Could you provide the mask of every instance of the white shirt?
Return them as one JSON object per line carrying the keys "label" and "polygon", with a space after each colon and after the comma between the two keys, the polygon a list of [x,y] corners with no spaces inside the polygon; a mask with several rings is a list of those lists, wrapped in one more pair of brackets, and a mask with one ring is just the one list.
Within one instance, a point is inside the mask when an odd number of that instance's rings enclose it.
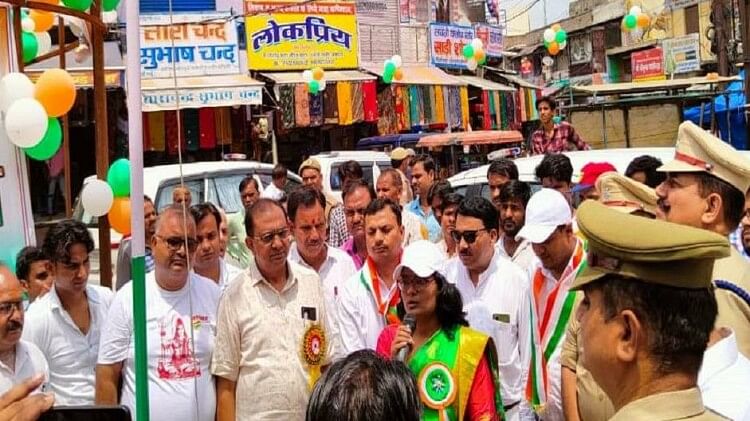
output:
{"label": "white shirt", "polygon": [[49,365],[50,379],[50,389],[55,395],[56,405],[90,405],[94,404],[95,386],[95,372],[101,336],[113,295],[112,290],[94,285],[87,285],[86,290],[89,305],[90,325],[87,334],[82,333],[63,306],[55,288],[34,302],[25,315],[23,339],[36,345],[46,357]]}
{"label": "white shirt", "polygon": [[45,382],[36,390],[40,392],[45,391],[48,385],[49,377],[49,371],[47,362],[42,352],[32,343],[22,340],[16,344],[15,357],[15,369],[13,370],[0,361],[0,395],[5,393],[14,386],[28,379],[41,373],[45,374]]}
{"label": "white shirt", "polygon": [[418,216],[411,212],[402,212],[402,224],[404,228],[404,234],[402,242],[403,247],[420,240],[426,240],[430,238],[424,236],[428,233],[421,220]]}
{"label": "white shirt", "polygon": [[[147,350],[150,409],[150,420],[214,421],[216,405],[214,381],[209,369],[216,328],[216,314],[221,291],[215,282],[191,272],[184,287],[177,291],[168,291],[159,287],[155,279],[155,271],[146,275]],[[121,404],[128,406],[132,414],[135,414],[135,366],[132,281],[117,292],[112,304],[102,336],[98,364],[113,364],[123,362],[123,368]]]}
{"label": "white shirt", "polygon": [[530,355],[530,295],[527,277],[523,270],[496,251],[487,269],[480,275],[476,287],[471,279],[468,270],[457,256],[448,261],[446,268],[447,279],[455,284],[460,292],[470,326],[492,337],[497,353],[503,403],[509,405],[523,400]]}
{"label": "white shirt", "polygon": [[730,335],[709,347],[704,354],[702,366],[698,376],[698,385],[701,390],[705,406],[724,416],[733,420],[750,421],[750,402],[747,398],[750,387],[750,361],[738,351],[735,335],[733,331]]}
{"label": "white shirt", "polygon": [[277,187],[272,181],[263,191],[260,195],[261,198],[266,198],[278,201],[282,198],[285,192]]}
{"label": "white shirt", "polygon": [[240,276],[242,273],[241,269],[227,262],[225,258],[220,258],[220,278],[219,286],[222,292],[226,290],[230,283]]}
{"label": "white shirt", "polygon": [[[370,277],[368,264],[366,262],[361,270],[346,282],[339,297],[338,320],[343,351],[345,355],[358,350],[365,349],[375,350],[380,333],[387,326],[385,316],[379,312],[378,306],[372,292],[372,281]],[[392,287],[388,288],[383,281],[378,278],[381,302],[388,303],[398,290],[397,284],[394,280]]]}
{"label": "white shirt", "polygon": [[[316,271],[320,278],[324,294],[326,296],[327,304],[333,305],[336,301],[342,290],[343,285],[357,272],[352,259],[347,253],[340,249],[327,246],[327,256],[319,271]],[[292,261],[302,266],[315,271],[311,266],[304,261],[295,243],[290,249],[289,258]]]}
{"label": "white shirt", "polygon": [[538,259],[533,250],[531,243],[524,239],[522,240],[511,257],[504,248],[502,236],[496,243],[495,247],[501,255],[509,259],[522,269],[528,273],[529,271],[535,264]]}

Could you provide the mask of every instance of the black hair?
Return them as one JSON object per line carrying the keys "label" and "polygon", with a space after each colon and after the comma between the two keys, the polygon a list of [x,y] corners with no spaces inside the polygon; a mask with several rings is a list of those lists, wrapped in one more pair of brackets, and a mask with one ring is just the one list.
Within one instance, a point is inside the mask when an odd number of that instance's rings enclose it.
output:
{"label": "black hair", "polygon": [[26,246],[18,254],[16,258],[16,277],[20,280],[27,281],[32,264],[41,261],[50,260],[41,248],[30,246]]}
{"label": "black hair", "polygon": [[725,181],[716,177],[711,174],[702,172],[700,173],[693,173],[697,178],[701,197],[706,198],[710,193],[718,193],[722,199],[723,219],[732,232],[738,227],[743,217],[745,202],[745,194],[737,188]]}
{"label": "black hair", "polygon": [[352,421],[419,421],[421,413],[421,405],[414,376],[408,367],[400,361],[388,360],[371,350],[361,350],[354,352],[331,366],[316,384],[309,399],[306,412],[306,421],[329,421],[333,420]]}
{"label": "black hair", "polygon": [[434,172],[436,168],[435,162],[433,158],[429,155],[425,154],[421,154],[416,157],[413,161],[413,165],[416,165],[417,163],[421,163],[426,173],[427,172]]}
{"label": "black hair", "polygon": [[487,173],[487,177],[493,174],[502,176],[506,177],[511,180],[519,180],[519,172],[516,164],[512,160],[505,158],[501,159],[492,161],[488,169]]}
{"label": "black hair", "polygon": [[257,191],[260,192],[259,186],[257,181],[252,175],[248,175],[240,182],[239,187],[239,192],[241,193],[244,191],[248,184],[252,183]]}
{"label": "black hair", "polygon": [[386,176],[390,177],[390,181],[399,188],[402,188],[402,183],[403,181],[399,172],[394,168],[384,168],[381,172],[378,178]]}
{"label": "black hair", "polygon": [[371,216],[385,209],[390,209],[392,213],[396,216],[397,221],[399,228],[402,224],[402,219],[401,208],[399,204],[389,199],[385,198],[378,198],[370,202],[366,209],[364,213],[364,217]]}
{"label": "black hair", "polygon": [[557,106],[556,99],[552,96],[543,96],[536,100],[537,111],[538,110],[541,103],[547,103],[549,107],[552,111],[556,110]]}
{"label": "black hair", "polygon": [[464,199],[464,196],[458,193],[452,192],[454,193],[447,194],[444,198],[441,205],[441,211],[444,211],[447,207],[452,206],[459,206]]}
{"label": "black hair", "polygon": [[244,221],[246,233],[247,236],[253,236],[254,232],[254,224],[253,220],[256,214],[264,213],[272,211],[274,209],[280,209],[283,213],[285,223],[287,220],[287,212],[281,204],[274,200],[266,198],[262,198],[246,209],[246,212]]}
{"label": "black hair", "polygon": [[645,174],[646,178],[645,184],[651,188],[655,188],[663,182],[666,178],[666,173],[657,171],[658,168],[662,166],[662,161],[655,157],[648,155],[643,155],[633,159],[629,164],[624,174],[631,179],[635,173],[642,172]]}
{"label": "black hair", "polygon": [[584,287],[585,292],[596,290],[601,292],[604,319],[608,321],[625,309],[633,311],[646,332],[648,351],[659,374],[683,373],[691,375],[697,375],[702,363],[703,357],[717,314],[717,302],[712,288],[693,289],[672,287],[616,275],[609,275]]}
{"label": "black hair", "polygon": [[339,178],[343,183],[346,180],[359,179],[363,179],[363,170],[361,166],[357,161],[353,160],[348,160],[340,165],[337,170]]}
{"label": "black hair", "polygon": [[391,160],[391,167],[395,169],[396,168],[400,168],[400,167],[404,160],[406,160],[411,157],[406,156],[408,157],[405,158],[400,160],[392,159]]}
{"label": "black hair", "polygon": [[213,216],[216,222],[217,230],[220,229],[221,223],[221,214],[216,206],[209,202],[203,202],[190,207],[190,213],[194,220],[197,225],[200,221],[209,216]]}
{"label": "black hair", "polygon": [[[450,340],[453,340],[455,335],[455,328],[461,326],[470,326],[466,318],[466,314],[463,309],[463,303],[461,295],[456,286],[451,283],[439,272],[435,272],[432,276],[435,280],[437,287],[437,291],[435,311],[436,316],[441,326]],[[403,319],[406,313],[402,302],[397,305],[397,311],[399,318]]]}
{"label": "black hair", "polygon": [[448,194],[453,193],[453,189],[449,181],[445,180],[441,180],[433,183],[429,189],[427,195],[428,203],[432,204],[432,202],[435,197],[439,197],[442,203]]}
{"label": "black hair", "polygon": [[70,248],[76,244],[83,244],[89,254],[94,250],[94,243],[86,227],[82,222],[71,219],[67,219],[59,222],[48,230],[42,248],[45,254],[49,257],[51,261],[64,263],[69,262],[70,256]]}
{"label": "black hair", "polygon": [[531,197],[531,188],[527,183],[516,180],[512,180],[504,185],[500,190],[499,199],[500,203],[513,200],[520,200],[525,208],[527,205]]}
{"label": "black hair", "polygon": [[283,164],[277,163],[274,167],[272,171],[272,179],[275,180],[281,179],[287,177],[287,169]]}
{"label": "black hair", "polygon": [[372,186],[363,179],[353,179],[355,180],[350,180],[343,186],[342,191],[342,200],[345,200],[347,196],[351,194],[358,189],[362,188],[367,190],[370,196],[371,200],[375,200],[376,194]]}
{"label": "black hair", "polygon": [[558,181],[572,183],[573,168],[570,160],[566,155],[557,153],[559,154],[547,154],[535,169],[536,178],[541,181],[545,178],[553,178]]}
{"label": "black hair", "polygon": [[288,216],[293,223],[294,221],[299,207],[313,207],[317,202],[324,210],[326,205],[324,194],[319,190],[311,186],[300,186],[290,193],[287,199],[287,210]]}
{"label": "black hair", "polygon": [[473,217],[482,220],[484,226],[486,230],[499,229],[499,215],[497,210],[490,201],[483,197],[479,196],[475,196],[464,199],[459,206],[457,214],[464,216]]}
{"label": "black hair", "polygon": [[153,201],[149,196],[144,194],[144,201],[147,202],[151,202],[153,205]]}

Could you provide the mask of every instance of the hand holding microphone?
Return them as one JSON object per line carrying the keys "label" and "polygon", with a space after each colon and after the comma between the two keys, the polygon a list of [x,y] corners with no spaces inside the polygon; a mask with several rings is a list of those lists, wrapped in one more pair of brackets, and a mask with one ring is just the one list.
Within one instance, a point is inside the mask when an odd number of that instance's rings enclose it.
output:
{"label": "hand holding microphone", "polygon": [[391,348],[391,354],[395,360],[404,362],[410,351],[413,344],[412,334],[416,327],[416,319],[412,314],[407,314],[404,319],[402,324],[399,327]]}

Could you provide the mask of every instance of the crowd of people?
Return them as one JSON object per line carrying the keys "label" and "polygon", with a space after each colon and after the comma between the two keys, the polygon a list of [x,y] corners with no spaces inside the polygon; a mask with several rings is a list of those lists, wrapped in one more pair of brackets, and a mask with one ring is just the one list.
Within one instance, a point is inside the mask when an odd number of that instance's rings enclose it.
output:
{"label": "crowd of people", "polygon": [[[436,177],[436,163],[427,155],[414,156],[400,147],[391,152],[392,169],[384,169],[370,185],[354,160],[341,166],[342,201],[323,190],[320,163],[308,158],[298,169],[304,185],[286,192],[286,168],[278,164],[267,187],[250,175],[237,186],[244,210],[229,217],[212,203],[194,203],[189,190],[176,187],[171,205],[157,211],[150,199],[145,200],[147,365],[150,419],[157,420],[499,420],[583,420],[750,419],[750,292],[750,162],[725,143],[690,123],[680,125],[674,161],[665,163],[647,155],[634,160],[623,175],[608,163],[588,163],[574,185],[571,161],[563,154],[548,153],[535,170],[541,190],[521,181],[513,160],[493,161],[487,174],[491,198],[462,196]],[[31,390],[37,405],[125,405],[135,414],[136,366],[134,310],[129,238],[120,246],[115,291],[87,283],[94,242],[83,224],[66,219],[49,230],[41,248],[29,247],[20,252],[15,273],[0,265],[0,394],[0,405]]]}

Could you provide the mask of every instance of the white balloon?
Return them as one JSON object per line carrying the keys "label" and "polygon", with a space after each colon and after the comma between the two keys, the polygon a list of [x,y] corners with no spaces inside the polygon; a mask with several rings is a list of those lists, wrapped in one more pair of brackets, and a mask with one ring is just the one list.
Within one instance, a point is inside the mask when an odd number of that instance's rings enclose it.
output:
{"label": "white balloon", "polygon": [[306,70],[302,72],[302,77],[304,81],[304,82],[308,83],[313,80],[313,74],[311,70]]}
{"label": "white balloon", "polygon": [[637,6],[632,6],[629,12],[629,14],[636,16],[638,16],[642,11],[641,7]]}
{"label": "white balloon", "polygon": [[483,49],[483,44],[480,38],[474,38],[471,42],[471,44],[475,51],[478,50]]}
{"label": "white balloon", "polygon": [[82,21],[78,18],[68,16],[64,16],[64,20],[69,27],[71,31],[75,36],[80,38],[83,34],[83,25]]}
{"label": "white balloon", "polygon": [[48,114],[40,102],[32,98],[21,98],[12,103],[5,116],[5,126],[6,132],[10,141],[19,147],[24,148],[32,147],[38,144],[44,136],[48,127]]}
{"label": "white balloon", "polygon": [[402,66],[403,63],[402,58],[400,55],[394,55],[393,57],[392,55],[391,61],[395,64],[397,68]]}
{"label": "white balloon", "polygon": [[99,217],[108,213],[112,205],[114,196],[111,188],[108,183],[102,180],[96,179],[89,182],[85,185],[81,194],[81,200],[85,211],[92,216]]}
{"label": "white balloon", "polygon": [[118,19],[118,15],[116,10],[112,10],[114,11],[103,11],[102,14],[102,19],[103,23],[108,24],[112,24],[117,23]]}
{"label": "white balloon", "polygon": [[319,82],[319,91],[322,91],[326,89],[327,83],[325,79],[321,79]]}
{"label": "white balloon", "polygon": [[556,33],[550,28],[549,28],[544,31],[543,36],[544,41],[548,42],[549,43],[555,40]]}
{"label": "white balloon", "polygon": [[9,73],[0,80],[0,111],[7,112],[11,104],[18,99],[27,98],[33,98],[34,94],[34,85],[26,75],[21,73]]}
{"label": "white balloon", "polygon": [[37,40],[38,46],[38,51],[37,55],[39,56],[47,53],[51,51],[52,45],[50,34],[47,32],[36,32],[34,34]]}
{"label": "white balloon", "polygon": [[25,32],[34,32],[35,28],[35,23],[32,19],[28,17],[24,17],[21,21],[22,30]]}
{"label": "white balloon", "polygon": [[567,41],[563,41],[563,42],[558,44],[559,48],[559,50],[563,50],[566,46],[567,45]]}
{"label": "white balloon", "polygon": [[474,58],[472,58],[467,60],[467,68],[471,71],[473,71],[477,69],[478,63]]}

